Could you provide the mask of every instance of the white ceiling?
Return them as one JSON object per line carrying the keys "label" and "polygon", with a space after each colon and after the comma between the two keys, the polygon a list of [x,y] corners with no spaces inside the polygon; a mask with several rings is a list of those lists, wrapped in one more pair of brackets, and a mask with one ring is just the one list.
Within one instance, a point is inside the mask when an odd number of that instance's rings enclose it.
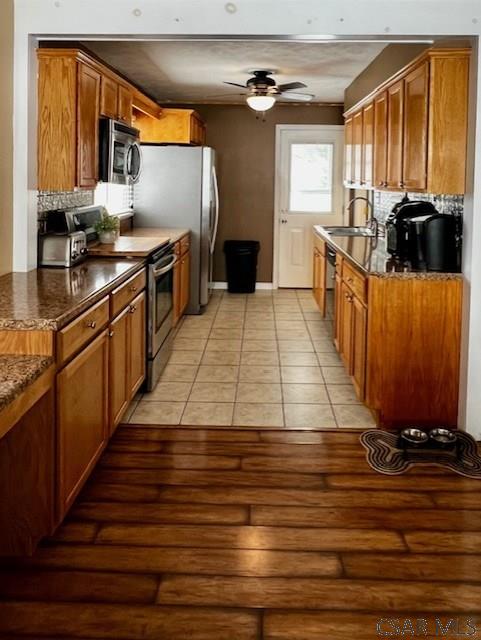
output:
{"label": "white ceiling", "polygon": [[83,43],[101,58],[142,88],[159,102],[191,102],[234,103],[243,101],[236,88],[223,85],[222,81],[245,83],[251,69],[276,69],[276,83],[302,81],[308,88],[299,91],[314,94],[313,102],[342,103],[344,99],[344,90],[352,81],[385,47],[386,43],[347,43],[343,42],[319,43],[248,41],[180,41],[174,42],[92,41]]}

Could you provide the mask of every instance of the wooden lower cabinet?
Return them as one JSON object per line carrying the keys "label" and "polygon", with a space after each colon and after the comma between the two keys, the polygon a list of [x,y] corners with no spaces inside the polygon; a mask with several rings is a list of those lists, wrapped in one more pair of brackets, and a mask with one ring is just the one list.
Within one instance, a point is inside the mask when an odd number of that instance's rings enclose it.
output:
{"label": "wooden lower cabinet", "polygon": [[321,253],[315,246],[314,250],[313,265],[313,295],[321,313],[322,318],[326,316],[326,309],[327,305],[326,296],[326,271],[327,267],[326,260],[326,256],[321,254]]}
{"label": "wooden lower cabinet", "polygon": [[57,374],[57,422],[58,444],[58,515],[60,521],[72,503],[92,469],[107,441],[108,431],[108,392],[109,346],[108,331],[106,329]]}
{"label": "wooden lower cabinet", "polygon": [[109,329],[110,342],[109,347],[109,432],[111,435],[122,418],[131,400],[145,379],[146,345],[146,294],[142,291],[111,323]]}
{"label": "wooden lower cabinet", "polygon": [[321,313],[321,317],[325,317],[327,308],[326,291],[327,287],[326,282],[327,268],[326,247],[324,242],[314,233],[313,262],[313,295]]}
{"label": "wooden lower cabinet", "polygon": [[54,522],[54,482],[55,452],[54,388],[53,385],[12,427],[0,441],[0,484],[2,491],[0,514],[0,556],[20,556],[32,554],[38,541],[43,537],[52,533]]}
{"label": "wooden lower cabinet", "polygon": [[334,294],[334,344],[337,350],[340,351],[341,321],[341,285],[342,283],[339,265],[336,262],[336,266],[334,279],[335,283]]}
{"label": "wooden lower cabinet", "polygon": [[457,426],[459,371],[461,340],[462,278],[456,276],[439,278],[420,278],[406,274],[402,277],[380,277],[375,274],[366,276],[338,255],[336,263],[335,293],[334,342],[350,376],[357,395],[373,413],[379,426],[387,428],[401,428],[412,424],[427,428],[442,425],[453,428]]}
{"label": "wooden lower cabinet", "polygon": [[129,373],[128,378],[128,387],[129,401],[135,395],[145,378],[146,354],[146,294],[143,292],[134,299],[129,307],[128,320],[128,334],[129,356],[128,369]]}
{"label": "wooden lower cabinet", "polygon": [[340,323],[339,346],[340,355],[350,376],[352,374],[352,355],[353,333],[353,316],[352,305],[354,296],[348,286],[342,281],[340,292]]}
{"label": "wooden lower cabinet", "polygon": [[191,266],[190,243],[187,235],[176,243],[175,252],[179,260],[174,267],[173,284],[173,304],[174,310],[173,314],[174,326],[176,325],[184,313],[188,305],[190,297],[190,270]]}
{"label": "wooden lower cabinet", "polygon": [[129,389],[129,374],[128,370],[130,339],[129,338],[129,309],[127,306],[111,323],[109,329],[109,369],[110,373],[109,380],[109,433],[112,434],[115,428],[119,423],[130,401],[128,389]]}
{"label": "wooden lower cabinet", "polygon": [[359,399],[364,401],[365,393],[366,365],[366,348],[367,326],[367,308],[357,296],[353,296],[352,303],[352,339],[351,362],[351,369],[352,381]]}
{"label": "wooden lower cabinet", "polygon": [[180,265],[180,284],[181,288],[180,299],[180,315],[183,315],[188,305],[190,294],[190,252],[188,252],[181,258]]}

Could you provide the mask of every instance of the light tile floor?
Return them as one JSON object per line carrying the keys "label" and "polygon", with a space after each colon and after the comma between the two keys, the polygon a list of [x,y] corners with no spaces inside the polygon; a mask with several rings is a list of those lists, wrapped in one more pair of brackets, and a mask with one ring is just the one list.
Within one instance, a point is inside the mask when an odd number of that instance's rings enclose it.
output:
{"label": "light tile floor", "polygon": [[310,290],[277,290],[245,295],[216,291],[204,315],[185,317],[175,337],[172,356],[155,390],[136,399],[128,414],[131,423],[202,426],[280,427],[295,429],[370,428],[375,426],[370,413],[357,399],[350,380],[332,343],[332,299],[329,305],[328,318],[322,320]]}

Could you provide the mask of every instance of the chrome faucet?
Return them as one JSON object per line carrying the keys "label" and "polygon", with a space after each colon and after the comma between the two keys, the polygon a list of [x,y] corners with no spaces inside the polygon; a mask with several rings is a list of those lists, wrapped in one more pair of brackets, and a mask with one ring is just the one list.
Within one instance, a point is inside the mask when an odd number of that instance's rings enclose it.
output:
{"label": "chrome faucet", "polygon": [[373,235],[377,237],[379,228],[378,221],[374,215],[374,211],[373,206],[369,199],[363,196],[356,196],[350,200],[346,208],[349,214],[349,226],[354,226],[352,223],[354,222],[353,217],[353,213],[352,206],[355,201],[360,200],[365,201],[368,207],[369,211],[369,216],[366,222],[366,227],[372,230]]}

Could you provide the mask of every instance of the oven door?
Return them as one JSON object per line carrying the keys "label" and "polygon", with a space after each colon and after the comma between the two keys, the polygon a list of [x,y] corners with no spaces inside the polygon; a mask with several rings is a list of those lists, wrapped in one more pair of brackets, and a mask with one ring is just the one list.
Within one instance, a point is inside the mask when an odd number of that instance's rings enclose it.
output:
{"label": "oven door", "polygon": [[172,329],[173,323],[173,270],[178,258],[172,253],[168,253],[160,258],[156,263],[149,265],[149,325],[148,330],[149,338],[148,351],[149,358],[154,358]]}

